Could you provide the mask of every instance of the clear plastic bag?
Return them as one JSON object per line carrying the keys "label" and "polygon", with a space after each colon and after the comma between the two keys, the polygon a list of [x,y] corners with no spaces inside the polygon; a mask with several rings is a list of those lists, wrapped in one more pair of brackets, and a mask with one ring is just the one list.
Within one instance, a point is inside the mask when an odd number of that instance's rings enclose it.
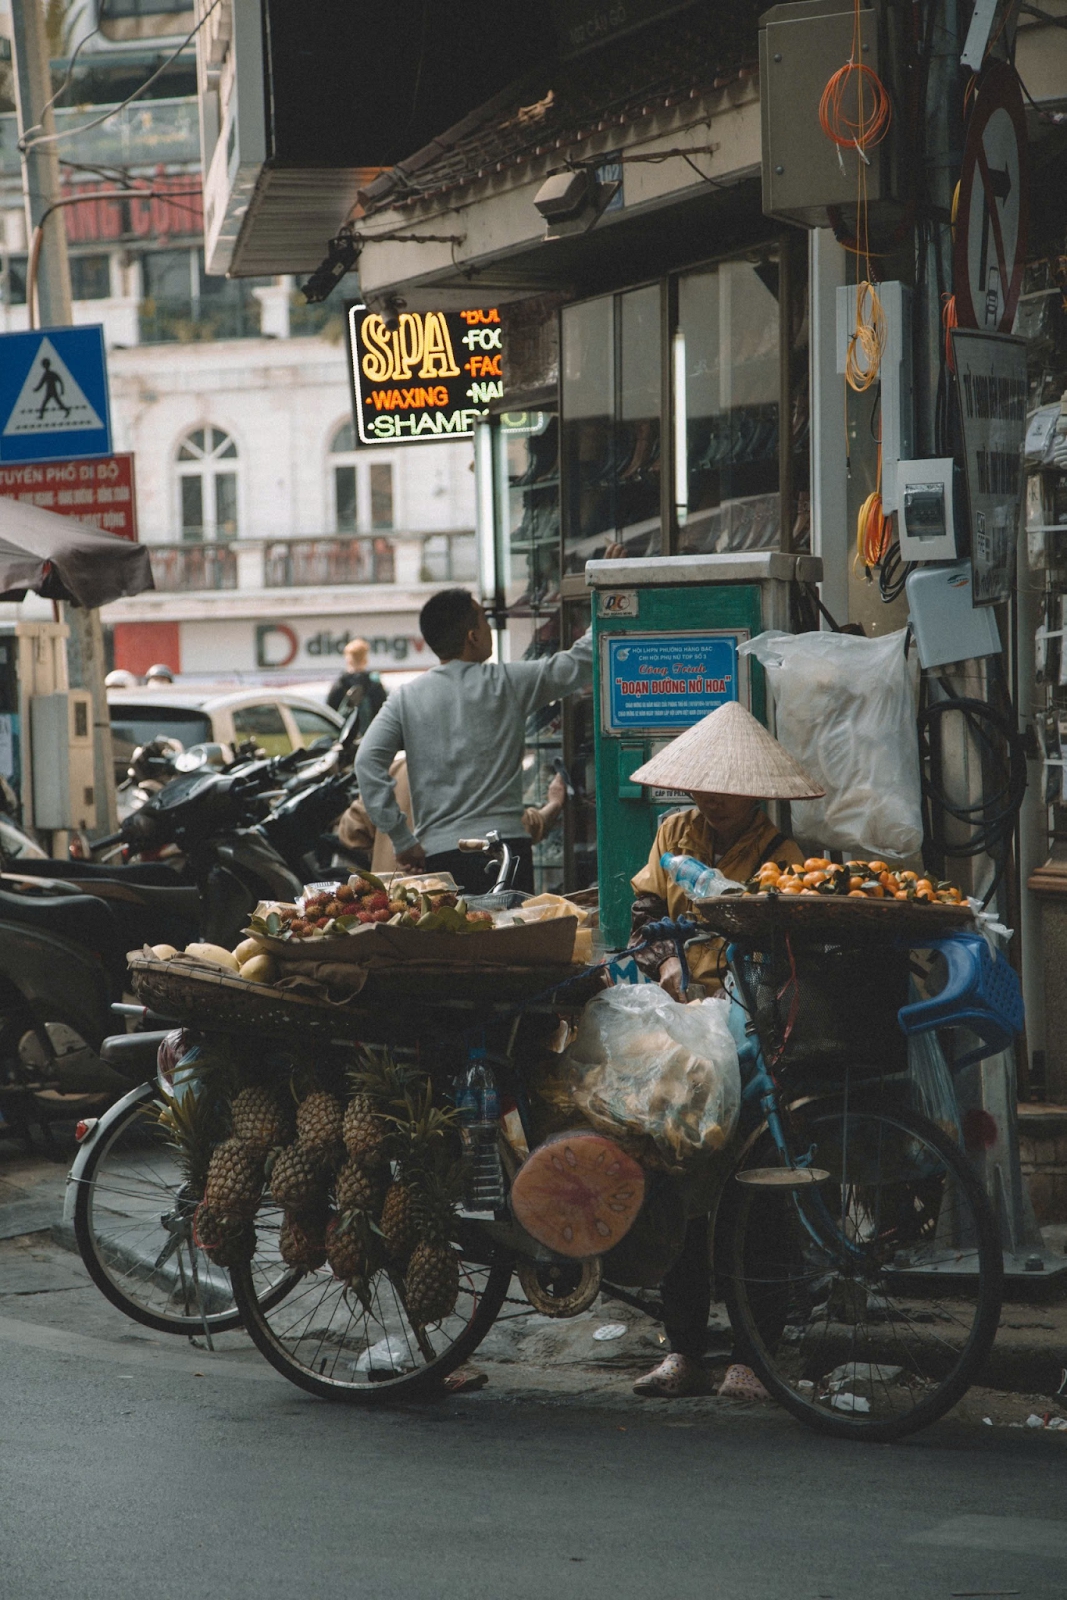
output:
{"label": "clear plastic bag", "polygon": [[794,635],[767,631],[741,647],[741,654],[752,653],[765,669],[774,701],[777,738],[826,793],[823,799],[791,803],[792,832],[800,839],[823,848],[903,859],[919,851],[922,841],[921,791],[917,732],[917,667],[905,656],[903,630],[877,638],[827,632]]}
{"label": "clear plastic bag", "polygon": [[678,1168],[699,1153],[721,1151],[736,1128],[740,1106],[740,1079],[737,1050],[727,1022],[727,1007],[717,1000],[681,1005],[657,985],[618,986],[597,994],[585,1007],[576,1037],[563,1058],[572,1080],[573,1101],[593,1126],[610,1135],[648,1137],[669,1165]]}

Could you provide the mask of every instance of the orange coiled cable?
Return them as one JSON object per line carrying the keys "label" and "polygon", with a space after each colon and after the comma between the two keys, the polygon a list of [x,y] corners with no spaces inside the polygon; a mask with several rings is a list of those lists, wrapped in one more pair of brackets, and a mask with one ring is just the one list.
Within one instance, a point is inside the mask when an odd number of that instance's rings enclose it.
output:
{"label": "orange coiled cable", "polygon": [[[893,117],[889,94],[874,70],[852,59],[831,76],[820,99],[819,118],[822,131],[840,148],[857,148],[862,159],[866,160],[865,150],[883,141],[888,131]],[[854,96],[854,115],[850,114],[849,93]],[[871,103],[869,111],[865,90],[869,90]]]}

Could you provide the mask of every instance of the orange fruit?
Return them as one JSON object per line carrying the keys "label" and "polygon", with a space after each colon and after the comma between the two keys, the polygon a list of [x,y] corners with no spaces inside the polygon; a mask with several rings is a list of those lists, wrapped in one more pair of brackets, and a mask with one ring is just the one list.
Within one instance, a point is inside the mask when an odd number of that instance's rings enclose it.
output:
{"label": "orange fruit", "polygon": [[805,873],[810,872],[829,869],[832,864],[830,861],[824,858],[809,858],[803,862],[803,869]]}
{"label": "orange fruit", "polygon": [[829,875],[825,870],[814,870],[805,873],[802,882],[809,887],[813,887],[821,883],[826,881]]}
{"label": "orange fruit", "polygon": [[850,892],[860,890],[862,884],[865,880],[860,876],[851,876],[849,879],[849,888]]}
{"label": "orange fruit", "polygon": [[853,888],[848,891],[848,897],[852,897],[867,898],[867,896],[861,889]]}
{"label": "orange fruit", "polygon": [[907,890],[896,890],[893,897],[898,900],[907,900],[909,897]]}
{"label": "orange fruit", "polygon": [[875,877],[882,873],[888,871],[887,863],[879,860],[872,861],[867,864],[869,872]]}

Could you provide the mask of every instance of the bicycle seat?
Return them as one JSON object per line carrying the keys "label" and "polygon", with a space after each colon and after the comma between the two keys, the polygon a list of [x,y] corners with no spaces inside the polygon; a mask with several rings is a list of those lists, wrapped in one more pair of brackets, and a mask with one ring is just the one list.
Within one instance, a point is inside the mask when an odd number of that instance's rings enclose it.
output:
{"label": "bicycle seat", "polygon": [[956,1070],[1009,1048],[1024,1026],[1025,1015],[1020,985],[1014,969],[999,952],[994,956],[981,934],[961,933],[925,946],[944,958],[946,981],[936,995],[903,1006],[898,1013],[899,1026],[907,1036],[943,1027],[965,1027],[979,1036],[983,1044],[953,1063]]}

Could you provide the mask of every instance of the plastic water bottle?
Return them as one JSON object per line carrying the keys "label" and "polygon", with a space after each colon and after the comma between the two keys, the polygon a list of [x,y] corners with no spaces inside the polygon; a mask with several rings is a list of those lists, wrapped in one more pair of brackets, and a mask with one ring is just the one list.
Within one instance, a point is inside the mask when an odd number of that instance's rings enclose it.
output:
{"label": "plastic water bottle", "polygon": [[727,879],[719,870],[688,856],[665,853],[660,857],[660,864],[665,871],[692,901],[711,899],[722,893],[724,888],[732,885],[732,880]]}
{"label": "plastic water bottle", "polygon": [[495,1077],[487,1062],[484,1047],[470,1049],[467,1070],[456,1101],[468,1162],[467,1202],[471,1211],[499,1210],[505,1203],[504,1181],[499,1148],[500,1104]]}

